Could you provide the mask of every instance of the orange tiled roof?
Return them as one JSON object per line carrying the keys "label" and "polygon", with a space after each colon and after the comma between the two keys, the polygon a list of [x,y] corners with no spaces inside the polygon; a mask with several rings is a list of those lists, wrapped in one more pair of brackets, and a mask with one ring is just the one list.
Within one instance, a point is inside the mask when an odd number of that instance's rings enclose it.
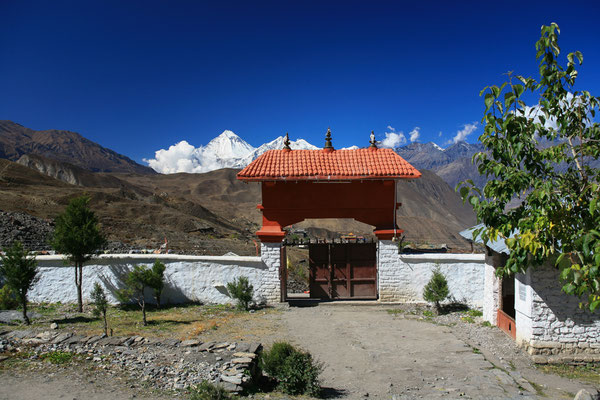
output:
{"label": "orange tiled roof", "polygon": [[418,178],[422,174],[391,149],[365,149],[325,151],[321,150],[268,150],[237,174],[237,178],[244,181],[315,180],[353,180],[376,179],[395,179]]}

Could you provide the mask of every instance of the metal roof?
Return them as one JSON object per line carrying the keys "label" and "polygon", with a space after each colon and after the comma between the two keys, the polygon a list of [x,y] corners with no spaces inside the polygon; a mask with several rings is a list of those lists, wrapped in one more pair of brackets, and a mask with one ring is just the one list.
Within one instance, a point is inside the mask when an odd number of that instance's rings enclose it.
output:
{"label": "metal roof", "polygon": [[[484,227],[484,224],[479,224],[477,225],[462,231],[459,234],[466,239],[472,242],[480,243],[485,245],[494,251],[498,253],[503,253],[508,255],[510,251],[509,250],[503,238],[493,241],[489,241],[486,243],[479,237],[475,240],[473,240],[473,232],[478,229]],[[509,237],[512,238],[518,232],[514,231]]]}

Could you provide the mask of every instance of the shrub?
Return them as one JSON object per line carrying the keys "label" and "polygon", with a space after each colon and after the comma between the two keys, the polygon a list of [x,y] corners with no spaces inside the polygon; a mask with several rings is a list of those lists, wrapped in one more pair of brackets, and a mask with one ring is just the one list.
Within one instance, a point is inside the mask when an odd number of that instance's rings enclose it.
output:
{"label": "shrub", "polygon": [[51,351],[51,352],[39,355],[42,360],[46,360],[53,364],[63,364],[67,363],[71,361],[73,357],[73,354],[69,352],[59,351]]}
{"label": "shrub", "polygon": [[249,304],[253,297],[253,286],[249,282],[248,277],[241,276],[234,281],[227,284],[227,289],[231,296],[233,298],[237,300],[237,307],[242,310],[249,310]]}
{"label": "shrub", "polygon": [[5,255],[0,256],[0,276],[2,276],[6,285],[10,287],[15,295],[22,309],[23,319],[28,326],[30,322],[27,312],[27,294],[37,280],[37,272],[38,274],[37,262],[23,246],[20,242],[15,241],[11,247],[5,249]]}
{"label": "shrub", "polygon": [[216,385],[206,381],[202,381],[196,388],[191,391],[190,400],[229,400],[234,398],[222,387]]}
{"label": "shrub", "polygon": [[437,311],[439,313],[441,309],[440,302],[446,299],[449,295],[449,291],[447,281],[444,275],[440,271],[438,266],[433,271],[432,275],[429,282],[425,285],[423,292],[423,298],[430,303],[434,303]]}
{"label": "shrub", "polygon": [[156,260],[153,265],[151,269],[151,275],[149,285],[152,288],[154,296],[156,300],[157,306],[159,309],[161,305],[161,298],[162,292],[164,288],[164,272],[166,268],[164,264],[160,261]]}
{"label": "shrub", "polygon": [[320,393],[319,376],[322,370],[322,365],[314,361],[310,353],[301,351],[297,349],[290,344],[285,342],[278,342],[273,345],[270,351],[261,353],[260,366],[268,375],[276,380],[280,390],[287,394],[294,395],[305,394],[317,397]]}
{"label": "shrub", "polygon": [[93,289],[92,294],[92,300],[94,305],[93,314],[97,317],[102,316],[104,324],[104,331],[105,335],[108,335],[107,314],[108,306],[108,302],[105,293],[100,284],[96,282]]}
{"label": "shrub", "polygon": [[18,302],[14,293],[12,289],[8,285],[4,285],[0,290],[0,310],[13,310],[17,308]]}

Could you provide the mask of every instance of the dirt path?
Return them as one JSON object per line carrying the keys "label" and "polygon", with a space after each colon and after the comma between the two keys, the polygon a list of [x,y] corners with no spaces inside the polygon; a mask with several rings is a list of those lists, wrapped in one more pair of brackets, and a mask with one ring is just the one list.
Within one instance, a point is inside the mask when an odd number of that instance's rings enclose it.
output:
{"label": "dirt path", "polygon": [[[324,361],[323,384],[331,394],[346,399],[372,399],[455,398],[494,399],[551,398],[555,399],[573,398],[573,394],[586,385],[553,376],[546,376],[536,371],[512,371],[503,369],[501,365],[493,364],[482,354],[453,334],[453,328],[416,320],[391,317],[382,306],[321,306],[315,307],[293,308],[281,314],[280,320],[290,341],[308,350],[318,359]],[[534,376],[544,381],[532,384],[522,376]]]}
{"label": "dirt path", "polygon": [[[206,331],[197,338],[201,341],[240,341],[261,342],[268,346],[276,341],[287,340],[309,351],[324,364],[322,379],[326,397],[345,400],[364,399],[386,399],[390,400],[447,398],[496,399],[571,399],[583,387],[596,394],[595,389],[589,385],[544,373],[534,368],[514,342],[496,328],[486,328],[478,324],[468,324],[460,320],[460,314],[438,317],[438,322],[446,325],[417,320],[417,316],[407,313],[390,314],[385,306],[322,304],[315,307],[297,307],[264,313],[260,312],[246,318],[234,319],[216,330]],[[101,371],[83,368],[84,364],[59,367],[40,364],[33,370],[0,368],[0,399],[110,399],[115,400],[172,398],[172,395],[154,393],[126,376],[110,376]],[[273,393],[268,395],[257,394],[253,398],[289,399]]]}

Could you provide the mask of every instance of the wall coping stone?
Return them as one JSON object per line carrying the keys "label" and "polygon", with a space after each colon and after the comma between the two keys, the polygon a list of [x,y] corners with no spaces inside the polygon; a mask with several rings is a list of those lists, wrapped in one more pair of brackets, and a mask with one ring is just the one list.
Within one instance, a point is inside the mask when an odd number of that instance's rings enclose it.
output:
{"label": "wall coping stone", "polygon": [[[168,254],[100,254],[102,255],[95,256],[86,263],[88,264],[96,260],[104,260],[109,261],[125,259],[152,261],[156,260],[175,261],[210,261],[233,262],[254,262],[258,263],[262,262],[261,257],[249,256],[200,256],[190,255]],[[64,255],[39,255],[35,257],[37,261],[62,261],[67,257]]]}
{"label": "wall coping stone", "polygon": [[458,262],[485,263],[485,254],[482,253],[478,254],[445,253],[425,253],[423,254],[399,254],[400,260],[407,262],[433,262],[437,261],[444,262],[448,262],[453,261]]}

